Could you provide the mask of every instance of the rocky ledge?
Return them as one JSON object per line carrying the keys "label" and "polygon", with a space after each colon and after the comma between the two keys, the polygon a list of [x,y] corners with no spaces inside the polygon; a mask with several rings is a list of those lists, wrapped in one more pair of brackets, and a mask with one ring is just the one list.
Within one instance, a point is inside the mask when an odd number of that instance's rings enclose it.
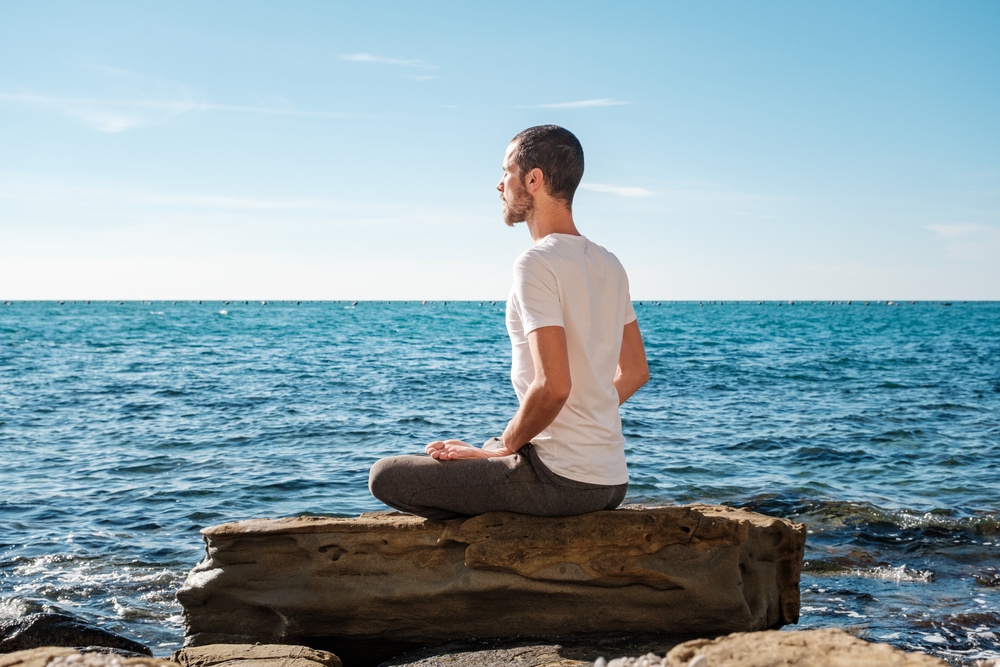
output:
{"label": "rocky ledge", "polygon": [[332,654],[299,646],[275,645],[221,645],[182,649],[174,653],[170,660],[143,656],[128,658],[115,653],[82,652],[69,647],[43,647],[0,655],[0,667],[342,667],[339,658]]}
{"label": "rocky ledge", "polygon": [[[839,629],[829,629],[802,631],[766,631],[734,634],[714,639],[698,639],[666,647],[662,641],[649,645],[653,652],[634,657],[606,659],[608,646],[574,645],[570,642],[533,644],[528,642],[490,647],[460,646],[454,645],[432,649],[401,657],[385,663],[380,667],[493,667],[512,665],[519,667],[948,667],[947,663],[922,653],[905,652],[886,644],[866,642]],[[1000,661],[995,665],[985,660],[976,663],[975,667],[1000,667]]]}
{"label": "rocky ledge", "polygon": [[350,665],[373,664],[403,652],[459,639],[554,636],[599,633],[708,635],[773,628],[798,621],[799,583],[805,540],[805,528],[788,521],[725,507],[694,505],[681,507],[627,508],[572,517],[538,517],[496,512],[472,518],[435,522],[397,513],[367,514],[357,518],[306,517],[229,523],[203,530],[208,556],[189,575],[177,597],[184,607],[186,646],[225,643],[299,644],[332,651]]}

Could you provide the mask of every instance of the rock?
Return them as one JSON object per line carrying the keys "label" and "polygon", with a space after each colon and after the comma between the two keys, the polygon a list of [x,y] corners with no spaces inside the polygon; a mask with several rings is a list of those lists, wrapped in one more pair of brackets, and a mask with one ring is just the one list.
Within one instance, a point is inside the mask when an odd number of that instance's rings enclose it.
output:
{"label": "rock", "polygon": [[[607,667],[665,667],[666,663],[664,659],[652,653],[643,656],[635,657],[626,657],[614,659],[607,663]],[[700,656],[695,658],[692,662],[703,659]],[[597,667],[597,661],[595,661],[595,667]]]}
{"label": "rock", "polygon": [[55,613],[36,613],[0,624],[0,654],[46,646],[79,647],[106,647],[148,656],[152,655],[151,650],[142,644],[95,626],[83,622],[68,615]]}
{"label": "rock", "polygon": [[713,640],[701,639],[683,643],[670,650],[663,662],[664,667],[697,667],[700,659],[702,667],[814,667],[819,664],[825,667],[948,667],[945,662],[921,653],[906,653],[887,644],[866,642],[837,628],[803,631],[771,631],[748,633],[736,633]]}
{"label": "rock", "polygon": [[600,656],[656,652],[663,654],[681,642],[683,638],[660,636],[632,636],[588,634],[571,637],[557,637],[538,639],[467,640],[454,642],[401,655],[383,663],[378,667],[506,667],[513,664],[519,667],[590,667],[604,659]]}
{"label": "rock", "polygon": [[696,505],[683,507],[627,508],[572,517],[535,517],[502,512],[438,523],[399,513],[366,514],[354,519],[309,517],[238,522],[204,529],[208,557],[190,573],[177,598],[183,604],[187,647],[219,643],[291,643],[332,650],[351,666],[372,664],[410,650],[460,639],[605,633],[708,634],[779,627],[798,620],[799,584],[806,530],[791,522],[724,507]]}
{"label": "rock", "polygon": [[116,653],[82,653],[71,648],[61,647],[42,647],[0,655],[0,667],[179,667],[170,661],[144,656],[133,658],[126,658]]}
{"label": "rock", "polygon": [[184,648],[173,653],[172,660],[183,667],[343,667],[340,659],[334,654],[301,646],[283,645],[215,644],[205,646]]}
{"label": "rock", "polygon": [[88,646],[86,647],[74,647],[76,651],[85,654],[99,653],[100,654],[113,654],[125,658],[130,658],[149,657],[145,654],[121,649],[102,646]]}
{"label": "rock", "polygon": [[0,654],[0,667],[44,667],[53,659],[59,657],[73,655],[79,655],[79,653],[71,648],[59,647],[45,647],[18,651],[5,654]]}

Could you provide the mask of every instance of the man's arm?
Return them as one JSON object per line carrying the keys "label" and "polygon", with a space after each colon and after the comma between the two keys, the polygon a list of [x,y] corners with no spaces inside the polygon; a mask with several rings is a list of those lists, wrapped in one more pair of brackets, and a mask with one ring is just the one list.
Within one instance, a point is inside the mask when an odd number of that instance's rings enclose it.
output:
{"label": "man's arm", "polygon": [[564,329],[558,325],[533,330],[527,337],[535,372],[535,376],[517,412],[504,431],[502,438],[504,447],[496,450],[484,450],[456,440],[433,442],[427,445],[426,452],[435,458],[445,460],[507,456],[517,451],[553,422],[568,398],[571,387],[568,353]]}
{"label": "man's arm", "polygon": [[624,325],[622,344],[614,385],[619,395],[619,406],[626,401],[648,381],[650,377],[643,342],[637,321]]}

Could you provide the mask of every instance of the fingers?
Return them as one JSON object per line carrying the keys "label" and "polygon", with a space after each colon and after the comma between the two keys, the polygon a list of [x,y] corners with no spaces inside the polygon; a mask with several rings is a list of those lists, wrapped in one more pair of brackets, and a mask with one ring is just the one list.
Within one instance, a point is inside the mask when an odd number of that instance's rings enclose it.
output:
{"label": "fingers", "polygon": [[463,441],[453,439],[444,441],[434,441],[428,444],[425,448],[425,452],[433,458],[441,460],[456,460],[463,459],[484,458],[490,456],[486,452]]}
{"label": "fingers", "polygon": [[456,458],[472,458],[470,457],[453,456],[452,453],[467,448],[475,449],[472,445],[457,439],[451,439],[443,441],[434,441],[427,444],[425,448],[425,453],[436,459],[448,460]]}

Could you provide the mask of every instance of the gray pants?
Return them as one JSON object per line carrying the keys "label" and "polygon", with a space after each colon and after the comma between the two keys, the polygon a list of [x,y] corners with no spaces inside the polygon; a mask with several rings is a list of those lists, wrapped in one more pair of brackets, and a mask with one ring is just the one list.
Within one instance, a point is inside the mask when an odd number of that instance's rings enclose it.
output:
{"label": "gray pants", "polygon": [[429,456],[417,455],[396,456],[378,460],[370,470],[369,488],[373,496],[395,509],[435,520],[474,515],[495,511],[505,511],[544,516],[566,516],[616,508],[626,496],[627,484],[605,486],[574,481],[552,473],[539,459],[533,445],[527,444],[514,455],[485,459],[440,461]]}

